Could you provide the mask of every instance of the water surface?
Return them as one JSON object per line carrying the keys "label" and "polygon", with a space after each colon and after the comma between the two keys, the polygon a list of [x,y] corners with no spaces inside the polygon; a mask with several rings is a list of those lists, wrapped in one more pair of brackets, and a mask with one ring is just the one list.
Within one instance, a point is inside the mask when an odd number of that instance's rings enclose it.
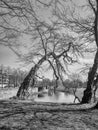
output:
{"label": "water surface", "polygon": [[[71,94],[69,94],[62,92],[58,92],[58,91],[54,94],[53,92],[53,95],[44,94],[40,96],[37,96],[34,100],[34,101],[39,102],[47,102],[60,103],[73,103],[75,98],[75,96]],[[78,100],[76,100],[75,103],[78,103]],[[42,96],[42,97],[41,98],[41,96]]]}

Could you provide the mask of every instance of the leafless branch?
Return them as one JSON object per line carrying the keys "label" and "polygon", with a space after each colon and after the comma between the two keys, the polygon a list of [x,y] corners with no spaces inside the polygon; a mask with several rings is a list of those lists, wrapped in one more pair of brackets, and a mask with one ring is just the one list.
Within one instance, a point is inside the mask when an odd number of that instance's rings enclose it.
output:
{"label": "leafless branch", "polygon": [[88,0],[89,3],[91,7],[94,12],[94,14],[96,14],[96,10],[93,5],[91,1],[92,0]]}

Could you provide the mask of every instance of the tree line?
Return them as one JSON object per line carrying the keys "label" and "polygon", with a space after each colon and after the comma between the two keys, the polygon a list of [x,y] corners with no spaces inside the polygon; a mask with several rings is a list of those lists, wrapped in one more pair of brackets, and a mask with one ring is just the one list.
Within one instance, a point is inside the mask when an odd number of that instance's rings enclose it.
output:
{"label": "tree line", "polygon": [[9,67],[9,66],[6,67],[2,65],[0,65],[0,81],[1,87],[19,87],[20,85],[23,81],[23,80],[27,73],[26,71],[23,71],[18,68],[17,69]]}
{"label": "tree line", "polygon": [[[4,65],[0,65],[0,83],[2,87],[4,83],[5,85],[6,83],[6,87],[19,87],[23,81],[27,74],[27,71],[20,70],[19,68],[15,69],[16,68],[11,68],[10,66],[6,66],[6,68]],[[86,82],[81,81],[81,79],[79,79],[79,75],[75,74],[71,74],[70,77],[72,77],[70,81],[70,79],[67,79],[63,81],[63,86],[60,82],[59,80],[58,84],[58,88],[60,86],[62,86],[64,90],[68,90],[69,89],[70,91],[70,88],[85,88],[86,86]],[[36,82],[37,87],[41,87],[40,86],[44,87],[48,87],[48,88],[52,86],[54,87],[56,84],[56,80],[54,79],[55,80],[51,80],[46,78],[40,79],[42,80],[37,79],[39,77],[36,77]]]}
{"label": "tree line", "polygon": [[[64,91],[76,88],[86,88],[86,84],[87,82],[86,81],[82,81],[79,79],[73,80],[67,79],[63,81],[63,86],[59,80],[58,84],[58,88],[63,88],[63,90],[66,90]],[[55,86],[56,84],[56,80],[52,80],[45,78],[47,79],[40,80],[42,81],[37,80],[37,84],[36,82],[37,86],[41,87],[39,86],[45,87],[49,87],[47,88],[51,87],[50,88]]]}

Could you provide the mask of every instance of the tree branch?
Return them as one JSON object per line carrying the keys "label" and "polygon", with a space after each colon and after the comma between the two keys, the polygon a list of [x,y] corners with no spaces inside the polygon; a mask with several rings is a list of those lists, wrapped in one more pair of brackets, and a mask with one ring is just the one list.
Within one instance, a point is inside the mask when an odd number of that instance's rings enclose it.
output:
{"label": "tree branch", "polygon": [[70,42],[68,47],[67,50],[65,50],[60,54],[56,57],[59,58],[69,51],[70,48],[72,44],[72,42]]}
{"label": "tree branch", "polygon": [[[95,15],[96,13],[96,11],[91,1],[92,0],[88,0],[89,3],[94,12]],[[96,1],[97,1],[97,0],[96,0]],[[98,2],[97,2],[97,3],[98,3]]]}

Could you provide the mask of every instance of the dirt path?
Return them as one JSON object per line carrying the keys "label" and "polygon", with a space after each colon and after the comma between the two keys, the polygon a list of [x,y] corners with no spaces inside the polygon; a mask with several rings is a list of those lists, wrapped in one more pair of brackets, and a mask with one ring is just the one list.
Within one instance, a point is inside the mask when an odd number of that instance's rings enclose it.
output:
{"label": "dirt path", "polygon": [[40,105],[38,105],[38,106],[28,102],[28,103],[23,102],[5,101],[0,101],[0,130],[98,130],[98,110],[96,109],[92,110],[80,111],[49,111],[40,109]]}

